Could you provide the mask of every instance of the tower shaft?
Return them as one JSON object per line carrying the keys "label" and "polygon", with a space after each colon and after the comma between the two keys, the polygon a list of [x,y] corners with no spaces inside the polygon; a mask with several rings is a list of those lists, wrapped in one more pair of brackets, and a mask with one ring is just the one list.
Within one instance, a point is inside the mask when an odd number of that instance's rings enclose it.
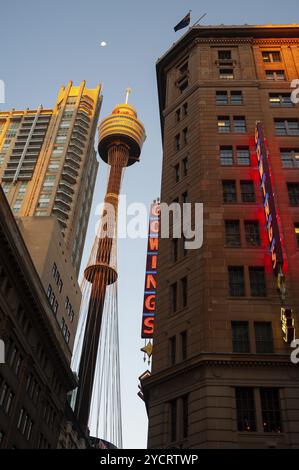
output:
{"label": "tower shaft", "polygon": [[113,238],[116,234],[118,205],[118,199],[120,191],[123,171],[127,164],[129,156],[128,148],[120,142],[116,142],[109,147],[108,156],[108,161],[111,165],[106,193],[104,201],[104,215],[106,223],[102,225],[98,240],[97,252],[95,265],[91,266],[92,286],[88,309],[87,319],[79,371],[80,382],[77,393],[75,412],[81,425],[85,428],[88,424],[98,349],[107,285],[113,284],[117,277],[115,269],[110,267],[110,261],[113,242]]}

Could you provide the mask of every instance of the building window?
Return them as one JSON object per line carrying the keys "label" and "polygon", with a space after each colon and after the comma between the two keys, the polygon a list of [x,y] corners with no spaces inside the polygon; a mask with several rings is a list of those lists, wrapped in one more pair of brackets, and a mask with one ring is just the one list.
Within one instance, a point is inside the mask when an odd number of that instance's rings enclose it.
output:
{"label": "building window", "polygon": [[225,221],[225,231],[226,245],[229,247],[238,247],[241,245],[240,230],[240,224],[238,220],[228,220],[230,221]]}
{"label": "building window", "polygon": [[255,334],[256,348],[256,352],[261,354],[266,353],[273,353],[273,345],[272,326],[271,322],[255,322],[254,325]]}
{"label": "building window", "polygon": [[225,69],[221,68],[220,70],[219,68],[219,78],[222,79],[226,80],[230,80],[234,79],[234,70],[232,69]]}
{"label": "building window", "polygon": [[242,105],[243,103],[243,98],[242,91],[231,91],[231,100],[230,100],[232,105]]}
{"label": "building window", "polygon": [[246,133],[246,122],[245,117],[239,116],[234,116],[234,132],[239,133]]}
{"label": "building window", "polygon": [[259,222],[257,221],[245,221],[244,223],[245,229],[246,243],[250,246],[260,246],[260,237]]}
{"label": "building window", "polygon": [[172,241],[172,259],[174,263],[176,263],[178,259],[178,240],[177,238],[173,238]]}
{"label": "building window", "polygon": [[250,267],[249,270],[250,287],[251,291],[251,296],[256,297],[265,297],[266,295],[266,290],[265,275],[264,268],[262,267]]}
{"label": "building window", "polygon": [[241,199],[243,203],[250,203],[255,202],[255,194],[253,181],[242,181],[240,182],[241,194]]}
{"label": "building window", "polygon": [[220,149],[220,162],[222,166],[232,166],[233,164],[233,147],[231,146],[221,146]]}
{"label": "building window", "polygon": [[243,147],[237,147],[237,161],[238,165],[243,166],[250,166],[250,152],[249,147],[245,147],[247,146]]}
{"label": "building window", "polygon": [[0,431],[0,447],[2,443],[4,441],[5,433],[2,431]]}
{"label": "building window", "polygon": [[220,62],[223,61],[231,61],[232,59],[232,57],[231,50],[219,50],[218,53],[218,59]]}
{"label": "building window", "polygon": [[186,307],[188,302],[188,284],[187,277],[185,277],[181,279],[181,285],[182,303],[182,307]]}
{"label": "building window", "polygon": [[229,281],[229,295],[233,297],[240,297],[245,296],[245,291],[244,272],[244,268],[240,266],[230,266],[232,267],[228,267]]}
{"label": "building window", "polygon": [[281,58],[280,51],[264,51],[262,52],[263,62],[269,63],[272,62],[281,62]]}
{"label": "building window", "polygon": [[289,93],[269,93],[269,102],[271,106],[286,107],[292,107],[293,105],[291,98],[291,94]]}
{"label": "building window", "polygon": [[188,114],[188,102],[185,102],[183,105],[183,114],[185,118]]}
{"label": "building window", "polygon": [[299,134],[299,120],[297,119],[275,119],[274,121],[275,123],[276,135],[281,136],[298,136]]}
{"label": "building window", "polygon": [[281,157],[282,165],[285,168],[299,168],[299,149],[280,149],[280,153]]}
{"label": "building window", "polygon": [[183,137],[184,145],[187,145],[188,143],[188,128],[184,128],[183,131]]}
{"label": "building window", "polygon": [[188,202],[188,193],[186,190],[182,195],[182,200],[183,204],[189,203]]}
{"label": "building window", "polygon": [[180,149],[180,134],[177,134],[175,137],[175,147],[178,152]]}
{"label": "building window", "polygon": [[14,203],[12,208],[14,213],[19,213],[20,210],[22,206],[23,202],[23,198],[21,199],[22,198],[17,198]]}
{"label": "building window", "polygon": [[184,439],[188,437],[189,425],[189,399],[188,395],[186,395],[182,397],[182,416],[183,420],[182,425],[183,437]]}
{"label": "building window", "polygon": [[231,130],[230,124],[230,120],[229,116],[219,116],[218,119],[218,132],[221,133],[229,133]]}
{"label": "building window", "polygon": [[171,308],[173,314],[174,313],[177,311],[177,283],[175,283],[170,286]]}
{"label": "building window", "polygon": [[248,322],[244,321],[233,321],[231,322],[232,332],[232,342],[233,352],[236,353],[249,353],[250,351],[249,332]]}
{"label": "building window", "polygon": [[175,399],[170,402],[170,436],[171,442],[175,442],[177,439],[177,400]]}
{"label": "building window", "polygon": [[299,183],[287,183],[287,187],[288,191],[290,205],[297,206],[299,205]]}
{"label": "building window", "polygon": [[188,174],[188,158],[186,157],[182,160],[183,168],[183,174],[185,178]]}
{"label": "building window", "polygon": [[299,247],[299,223],[295,223],[295,232],[297,243],[298,249]]}
{"label": "building window", "polygon": [[263,388],[260,391],[262,414],[264,432],[269,432],[280,433],[282,430],[280,409],[279,389]]}
{"label": "building window", "polygon": [[175,176],[175,182],[178,183],[180,179],[180,166],[178,163],[177,166],[176,164],[174,168]]}
{"label": "building window", "polygon": [[226,91],[216,91],[216,104],[219,105],[227,105],[229,103],[228,96],[228,92]]}
{"label": "building window", "polygon": [[181,345],[181,357],[182,361],[185,361],[187,358],[187,331],[182,331],[180,335]]}
{"label": "building window", "polygon": [[266,78],[267,80],[280,81],[284,81],[285,79],[285,74],[284,70],[267,70],[266,73]]}
{"label": "building window", "polygon": [[237,201],[236,182],[234,181],[224,181],[222,182],[223,188],[223,202],[226,203],[236,203]]}
{"label": "building window", "polygon": [[254,389],[242,387],[235,388],[236,401],[237,421],[237,428],[239,432],[255,432],[256,430],[255,402],[254,399]]}
{"label": "building window", "polygon": [[175,114],[176,118],[176,122],[180,122],[181,118],[181,108],[177,109]]}
{"label": "building window", "polygon": [[174,336],[169,339],[170,355],[170,365],[174,365],[176,362],[176,336]]}

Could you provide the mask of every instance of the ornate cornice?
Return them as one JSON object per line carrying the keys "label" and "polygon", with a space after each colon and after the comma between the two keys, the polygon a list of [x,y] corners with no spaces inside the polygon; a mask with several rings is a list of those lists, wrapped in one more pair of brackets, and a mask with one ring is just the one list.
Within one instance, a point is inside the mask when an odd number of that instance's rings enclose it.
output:
{"label": "ornate cornice", "polygon": [[278,38],[268,39],[262,38],[264,39],[253,39],[252,44],[255,45],[265,45],[269,46],[274,45],[299,45],[299,38]]}
{"label": "ornate cornice", "polygon": [[194,45],[201,44],[226,44],[231,45],[248,44],[252,43],[253,39],[254,38],[248,37],[244,38],[238,37],[211,37],[207,38],[196,38],[193,42]]}

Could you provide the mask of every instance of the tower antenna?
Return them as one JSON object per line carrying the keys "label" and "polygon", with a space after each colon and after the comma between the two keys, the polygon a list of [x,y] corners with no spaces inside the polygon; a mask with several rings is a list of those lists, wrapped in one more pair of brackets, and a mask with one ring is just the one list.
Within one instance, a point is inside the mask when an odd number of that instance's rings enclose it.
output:
{"label": "tower antenna", "polygon": [[126,95],[125,104],[128,104],[130,94],[132,93],[132,89],[129,87],[124,91],[126,91]]}

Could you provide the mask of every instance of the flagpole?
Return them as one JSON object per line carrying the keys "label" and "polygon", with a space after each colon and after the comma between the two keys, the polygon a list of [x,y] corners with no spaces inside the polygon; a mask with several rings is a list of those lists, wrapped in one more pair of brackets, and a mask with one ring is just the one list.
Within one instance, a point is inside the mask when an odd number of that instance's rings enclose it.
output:
{"label": "flagpole", "polygon": [[191,28],[198,24],[206,15],[207,17],[207,13],[206,13],[200,17],[191,27]]}

